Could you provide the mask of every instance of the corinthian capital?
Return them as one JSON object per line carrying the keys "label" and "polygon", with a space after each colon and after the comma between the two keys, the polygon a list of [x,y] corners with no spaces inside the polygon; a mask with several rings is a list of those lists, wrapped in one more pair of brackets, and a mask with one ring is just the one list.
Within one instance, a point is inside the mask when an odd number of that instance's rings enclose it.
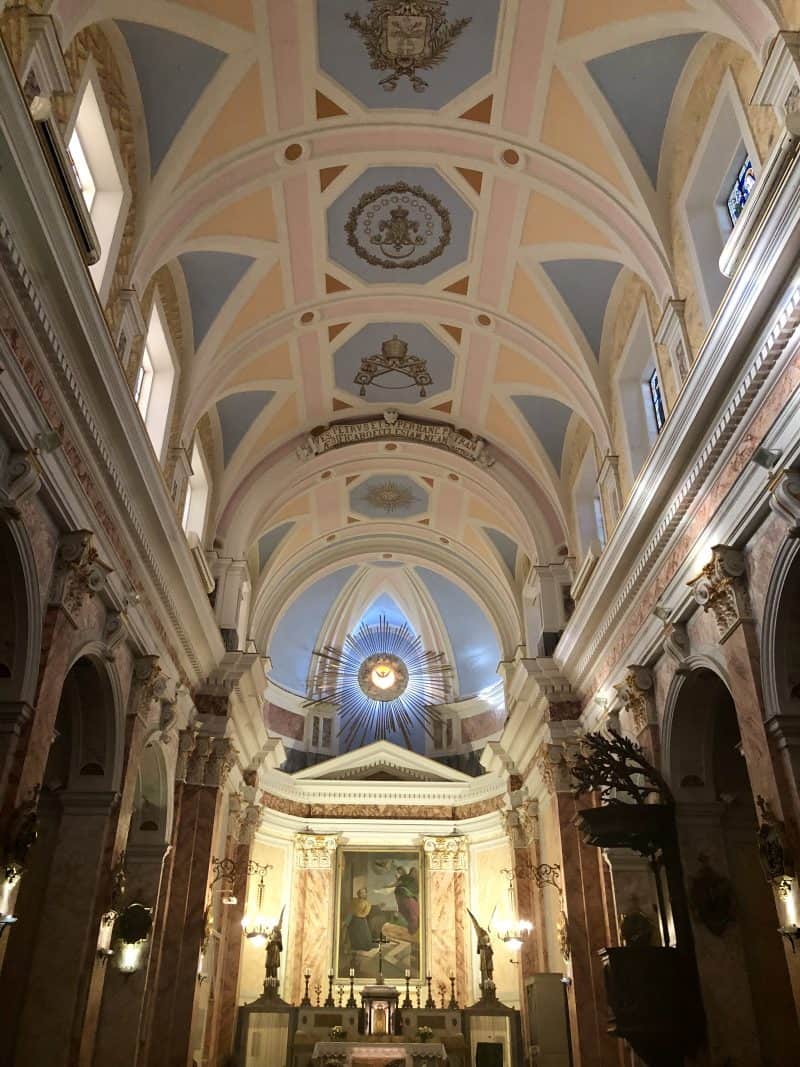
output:
{"label": "corinthian capital", "polygon": [[739,550],[726,545],[717,545],[712,548],[712,558],[689,583],[696,601],[706,611],[712,611],[716,620],[721,642],[727,638],[738,623],[751,618],[751,610],[747,587],[746,570],[743,553]]}
{"label": "corinthian capital", "polygon": [[639,665],[629,665],[623,681],[614,686],[623,703],[623,707],[630,717],[636,732],[640,733],[654,718],[654,681],[651,671],[646,667]]}
{"label": "corinthian capital", "polygon": [[433,871],[461,871],[466,870],[467,862],[466,839],[460,835],[450,835],[446,836],[429,836],[423,837],[423,849],[427,857],[429,869]]}
{"label": "corinthian capital", "polygon": [[295,846],[296,866],[301,869],[330,869],[332,865],[332,857],[336,850],[338,841],[337,835],[321,835],[310,833],[298,833],[295,838]]}

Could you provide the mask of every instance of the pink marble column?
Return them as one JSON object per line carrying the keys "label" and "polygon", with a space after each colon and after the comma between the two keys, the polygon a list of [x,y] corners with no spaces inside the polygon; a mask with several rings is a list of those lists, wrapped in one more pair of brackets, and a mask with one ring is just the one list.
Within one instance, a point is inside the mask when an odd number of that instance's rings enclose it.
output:
{"label": "pink marble column", "polygon": [[284,998],[297,1004],[301,996],[303,971],[308,968],[312,974],[311,987],[318,981],[327,993],[327,974],[332,961],[333,939],[330,923],[334,886],[334,870],[333,865],[337,842],[337,836],[300,833],[295,836],[295,888],[297,892],[292,901],[292,922],[299,935],[293,942],[294,958],[287,960],[287,986],[290,993],[284,992]]}
{"label": "pink marble column", "polygon": [[[140,970],[132,974],[121,974],[110,961],[105,964],[106,971],[94,1041],[93,1059],[89,1060],[97,1067],[131,1067],[136,1063],[140,1045],[143,1004],[149,961],[145,959]],[[125,860],[127,880],[126,901],[156,908],[166,851],[163,842],[151,845],[134,845],[127,850]]]}
{"label": "pink marble column", "polygon": [[194,743],[182,750],[186,758],[182,781],[177,782],[176,791],[172,848],[159,899],[160,923],[153,945],[152,963],[148,977],[148,1004],[145,1017],[145,1046],[140,1055],[140,1062],[151,1067],[186,1067],[189,1059],[198,985],[197,970],[204,933],[204,914],[221,789],[230,763],[230,743],[228,739],[201,734],[188,739]]}
{"label": "pink marble column", "polygon": [[426,861],[429,922],[428,957],[427,968],[432,975],[434,990],[442,983],[446,986],[448,1000],[450,995],[449,976],[451,972],[456,976],[456,999],[464,1007],[467,994],[466,887],[467,851],[465,838],[457,835],[423,837],[423,845]]}
{"label": "pink marble column", "polygon": [[226,905],[223,910],[221,935],[216,959],[213,1003],[209,1007],[204,1044],[206,1059],[211,1065],[233,1053],[236,1028],[238,988],[242,948],[243,932],[241,923],[245,912],[248,880],[247,867],[251,857],[254,835],[261,816],[261,808],[256,805],[249,805],[243,815],[237,837],[229,844],[228,853],[235,863],[234,881],[230,887],[237,903]]}
{"label": "pink marble column", "polygon": [[[38,928],[27,974],[27,986],[18,1022],[18,1037],[12,1058],[0,1061],[18,1064],[68,1065],[76,1062],[90,974],[95,956],[101,903],[98,899],[98,890],[106,864],[112,812],[116,797],[108,793],[68,793],[61,798],[62,812],[42,901]],[[23,974],[16,972],[17,982]]]}

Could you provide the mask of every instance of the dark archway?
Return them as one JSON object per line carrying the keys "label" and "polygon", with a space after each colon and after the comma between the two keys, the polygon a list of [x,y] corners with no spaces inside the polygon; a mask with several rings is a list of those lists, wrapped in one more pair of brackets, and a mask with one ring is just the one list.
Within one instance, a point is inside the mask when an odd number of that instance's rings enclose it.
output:
{"label": "dark archway", "polygon": [[75,1060],[91,972],[95,963],[100,919],[108,906],[109,878],[108,871],[118,784],[118,747],[117,706],[113,682],[105,661],[92,654],[77,659],[65,678],[39,800],[39,837],[29,855],[29,863],[21,881],[16,906],[17,922],[12,929],[0,979],[0,1023],[4,1036],[0,1049],[0,1064],[45,1063],[65,1066]]}
{"label": "dark archway", "polygon": [[757,820],[755,802],[742,750],[738,721],[732,696],[721,677],[708,666],[699,666],[674,681],[669,701],[666,764],[677,803],[678,831],[691,912],[702,992],[708,1024],[708,1041],[712,1064],[755,1063],[776,1066],[800,1061],[800,1037],[773,895],[761,868],[757,845]]}

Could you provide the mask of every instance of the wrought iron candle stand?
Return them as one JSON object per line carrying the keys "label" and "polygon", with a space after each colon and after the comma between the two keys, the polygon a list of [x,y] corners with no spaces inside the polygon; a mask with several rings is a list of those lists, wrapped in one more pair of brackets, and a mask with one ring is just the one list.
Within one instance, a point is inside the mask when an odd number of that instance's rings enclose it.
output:
{"label": "wrought iron candle stand", "polygon": [[413,1006],[410,997],[410,978],[408,970],[406,970],[405,977],[405,998],[402,1004],[402,1008],[412,1008]]}
{"label": "wrought iron candle stand", "polygon": [[355,1008],[358,1006],[354,995],[354,969],[351,967],[349,976],[350,984],[349,997],[346,1006],[348,1008]]}
{"label": "wrought iron candle stand", "polygon": [[435,1009],[436,1006],[432,996],[432,991],[431,987],[432,983],[432,977],[429,973],[426,978],[428,993],[427,999],[425,1005],[425,1009]]}
{"label": "wrought iron candle stand", "polygon": [[333,994],[334,975],[332,969],[329,973],[328,980],[329,985],[328,994],[324,1003],[324,1007],[336,1007]]}

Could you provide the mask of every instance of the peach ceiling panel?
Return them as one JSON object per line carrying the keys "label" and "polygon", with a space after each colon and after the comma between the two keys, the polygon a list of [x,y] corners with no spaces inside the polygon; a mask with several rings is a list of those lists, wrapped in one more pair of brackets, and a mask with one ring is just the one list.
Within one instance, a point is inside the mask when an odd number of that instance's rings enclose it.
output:
{"label": "peach ceiling panel", "polygon": [[268,382],[274,380],[290,380],[293,376],[293,371],[291,357],[288,344],[283,344],[270,350],[244,365],[235,376],[225,383],[226,390],[239,386],[252,384],[256,382]]}
{"label": "peach ceiling panel", "polygon": [[290,518],[294,518],[308,514],[310,510],[311,504],[309,493],[305,493],[288,502],[276,513],[268,519],[270,528]]}
{"label": "peach ceiling panel", "polygon": [[205,236],[241,236],[269,241],[277,241],[277,229],[271,188],[264,188],[226,205],[216,214],[202,223],[192,235],[193,238]]}
{"label": "peach ceiling panel", "polygon": [[224,20],[236,25],[245,30],[254,30],[252,6],[251,0],[226,0],[222,6],[218,0],[176,0],[180,5]]}
{"label": "peach ceiling panel", "polygon": [[478,497],[472,496],[469,505],[468,516],[493,527],[498,527],[499,521],[496,508],[490,506]]}
{"label": "peach ceiling panel", "polygon": [[222,108],[217,117],[210,126],[184,172],[184,179],[195,173],[212,161],[226,156],[237,149],[266,136],[267,126],[263,112],[259,69],[254,65]]}
{"label": "peach ceiling panel", "polygon": [[509,300],[509,312],[532,326],[564,349],[574,351],[575,345],[569,334],[559,321],[530,277],[522,267],[517,267]]}
{"label": "peach ceiling panel", "polygon": [[276,263],[258,284],[255,290],[237,315],[222,344],[223,349],[235,339],[284,309],[283,284],[280,264]]}
{"label": "peach ceiling panel", "polygon": [[689,5],[680,0],[591,0],[566,0],[560,34],[561,40],[607,26],[610,23],[628,21],[635,18],[663,13],[684,12],[691,10]]}
{"label": "peach ceiling panel", "polygon": [[534,191],[530,198],[523,227],[521,245],[552,244],[592,244],[611,249],[615,248],[610,238],[576,211],[561,202]]}
{"label": "peach ceiling panel", "polygon": [[610,157],[607,147],[592,122],[558,70],[554,69],[551,78],[550,88],[542,127],[541,140],[547,145],[583,164],[628,196],[628,189],[617,168]]}
{"label": "peach ceiling panel", "polygon": [[514,349],[502,346],[498,352],[494,380],[495,384],[522,383],[529,385],[536,392],[543,392],[558,396],[563,394],[563,387],[549,374],[542,368]]}

